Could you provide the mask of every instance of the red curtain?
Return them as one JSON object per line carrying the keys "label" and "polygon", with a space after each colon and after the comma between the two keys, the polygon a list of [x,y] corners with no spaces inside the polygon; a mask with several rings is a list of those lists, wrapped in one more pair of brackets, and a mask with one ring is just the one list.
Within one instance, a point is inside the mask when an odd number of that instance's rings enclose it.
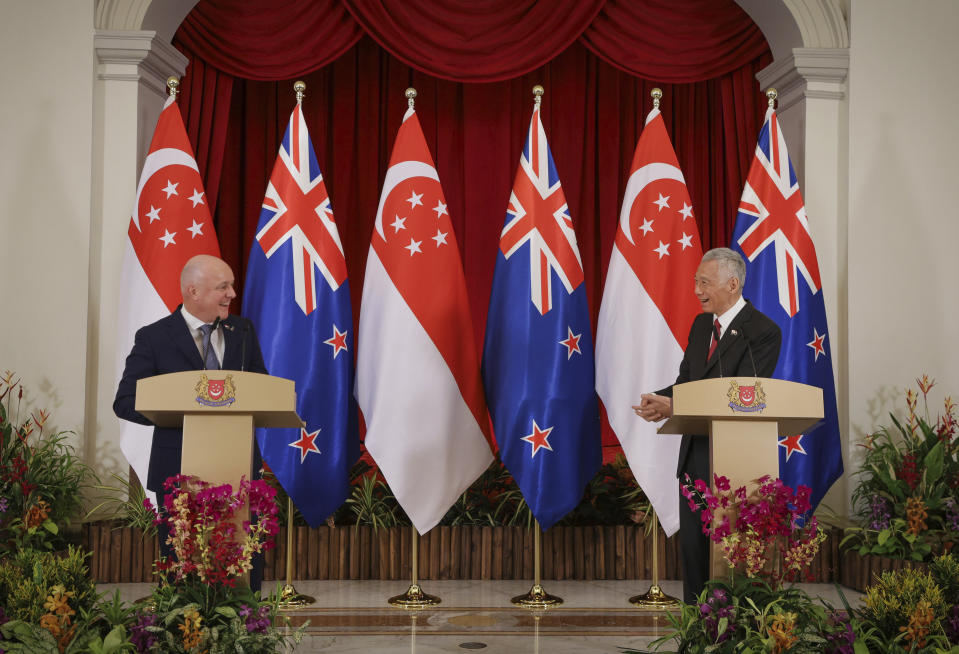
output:
{"label": "red curtain", "polygon": [[[456,2],[425,0],[237,2],[200,0],[179,30],[173,43],[191,59],[179,102],[206,186],[223,255],[236,272],[241,298],[245,269],[267,181],[295,99],[291,83],[298,77],[307,83],[304,114],[329,193],[346,254],[356,319],[375,211],[392,144],[406,107],[405,88],[417,88],[416,108],[441,179],[464,262],[477,348],[481,347],[499,235],[533,103],[532,86],[544,85],[543,120],[577,232],[595,326],[628,168],[656,86],[664,91],[662,110],[688,184],[704,246],[728,245],[745,176],[766,106],[754,75],[772,59],[760,31],[732,0],[628,0],[556,3],[527,0],[480,0]],[[607,428],[603,442],[615,443]]]}

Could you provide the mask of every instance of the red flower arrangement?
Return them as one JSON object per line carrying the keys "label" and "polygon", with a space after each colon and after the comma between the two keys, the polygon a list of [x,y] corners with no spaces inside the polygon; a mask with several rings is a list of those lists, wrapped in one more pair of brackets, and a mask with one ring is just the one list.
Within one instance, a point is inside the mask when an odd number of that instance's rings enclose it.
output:
{"label": "red flower arrangement", "polygon": [[[273,539],[278,530],[277,507],[274,501],[275,490],[262,480],[249,481],[242,479],[238,493],[234,494],[231,484],[214,485],[192,476],[178,475],[165,480],[164,514],[157,517],[157,524],[165,520],[170,528],[168,542],[174,549],[176,560],[170,561],[164,560],[157,563],[157,571],[172,574],[175,582],[193,578],[205,584],[219,584],[233,588],[239,576],[252,569],[252,556],[274,546]],[[247,503],[257,520],[242,522],[242,534],[237,534],[237,511]],[[152,510],[148,499],[143,504]]]}
{"label": "red flower arrangement", "polygon": [[738,569],[748,577],[762,577],[775,589],[785,581],[796,581],[813,560],[826,536],[820,531],[815,517],[804,519],[811,508],[809,500],[811,489],[801,485],[795,492],[780,479],[764,476],[756,481],[756,487],[750,494],[744,486],[732,490],[726,477],[714,475],[715,495],[703,480],[691,481],[688,477],[682,491],[693,511],[699,511],[703,525],[703,531],[716,543],[721,543],[724,557],[732,570]]}

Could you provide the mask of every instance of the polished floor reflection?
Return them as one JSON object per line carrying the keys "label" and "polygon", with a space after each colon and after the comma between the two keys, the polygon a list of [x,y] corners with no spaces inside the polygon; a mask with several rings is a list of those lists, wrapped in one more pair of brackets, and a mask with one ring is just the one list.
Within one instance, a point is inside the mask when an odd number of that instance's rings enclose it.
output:
{"label": "polished floor reflection", "polygon": [[[423,590],[441,598],[440,605],[411,611],[389,607],[387,598],[404,592],[408,584],[392,581],[306,581],[293,583],[299,593],[312,596],[316,601],[307,607],[287,613],[295,625],[308,623],[306,639],[296,648],[296,654],[335,652],[419,653],[479,651],[486,653],[545,652],[560,654],[583,652],[621,652],[620,647],[645,648],[650,642],[671,631],[665,614],[637,609],[628,603],[628,597],[648,591],[649,582],[627,581],[544,581],[545,590],[564,599],[563,605],[536,613],[511,605],[510,599],[529,590],[529,581],[461,581],[423,581]],[[150,592],[147,584],[101,584],[101,591],[120,587],[123,597],[131,601]],[[812,595],[822,597],[835,606],[841,603],[834,587],[826,584],[801,585]],[[674,596],[681,595],[681,582],[665,581],[662,590]],[[861,601],[861,594],[843,588],[846,598],[855,605]],[[661,651],[674,649],[666,645]]]}

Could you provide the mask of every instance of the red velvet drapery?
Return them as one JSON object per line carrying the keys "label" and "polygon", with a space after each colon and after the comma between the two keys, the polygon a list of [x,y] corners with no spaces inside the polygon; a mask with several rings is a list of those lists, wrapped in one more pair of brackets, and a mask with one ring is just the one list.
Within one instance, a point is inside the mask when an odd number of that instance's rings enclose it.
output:
{"label": "red velvet drapery", "polygon": [[299,77],[308,84],[304,112],[344,245],[357,318],[370,234],[390,150],[406,106],[405,87],[417,88],[416,108],[441,179],[463,257],[477,345],[481,345],[500,229],[532,107],[532,85],[545,86],[543,120],[576,228],[595,325],[629,163],[651,101],[648,94],[655,85],[663,89],[663,113],[687,181],[705,247],[727,245],[748,165],[766,105],[754,75],[772,59],[759,29],[732,0],[574,0],[566,3],[529,0],[281,0],[257,1],[201,0],[179,28],[173,43],[191,59],[179,101],[205,182],[223,255],[236,271],[240,293],[264,191],[293,103],[292,81]]}

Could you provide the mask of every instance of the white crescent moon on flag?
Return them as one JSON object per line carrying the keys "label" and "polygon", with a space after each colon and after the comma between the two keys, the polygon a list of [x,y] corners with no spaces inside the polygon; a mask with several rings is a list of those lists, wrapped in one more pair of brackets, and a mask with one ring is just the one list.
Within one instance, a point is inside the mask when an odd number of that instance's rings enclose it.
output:
{"label": "white crescent moon on flag", "polygon": [[145,185],[157,172],[170,165],[180,165],[188,167],[199,173],[197,165],[193,158],[184,151],[173,148],[163,148],[148,155],[145,161],[137,189],[132,219],[138,231],[142,231],[139,224],[138,215],[140,196]]}
{"label": "white crescent moon on flag", "polygon": [[383,218],[382,213],[384,203],[396,186],[408,179],[416,177],[432,179],[439,182],[438,174],[433,166],[419,161],[403,161],[389,168],[386,174],[375,219],[375,231],[386,241],[382,224]]}
{"label": "white crescent moon on flag", "polygon": [[630,228],[630,216],[633,205],[639,194],[650,184],[656,181],[667,179],[677,181],[685,185],[684,178],[680,169],[669,164],[661,163],[652,163],[644,166],[632,173],[627,183],[620,218],[620,227],[631,244],[635,245]]}

